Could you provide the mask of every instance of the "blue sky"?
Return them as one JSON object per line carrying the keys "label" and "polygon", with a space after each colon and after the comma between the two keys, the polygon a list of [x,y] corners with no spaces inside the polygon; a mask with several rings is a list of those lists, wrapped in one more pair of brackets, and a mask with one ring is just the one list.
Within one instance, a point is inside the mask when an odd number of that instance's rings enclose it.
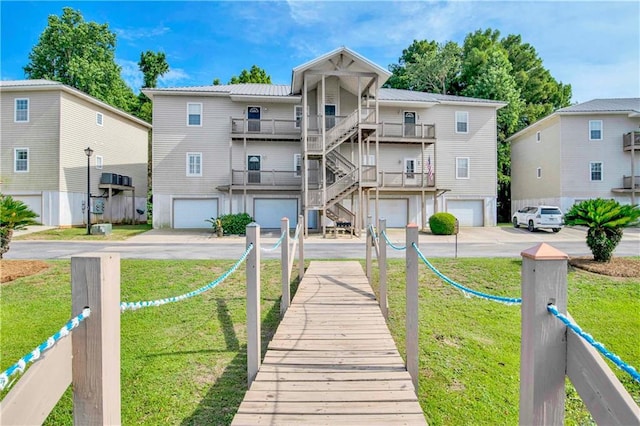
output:
{"label": "blue sky", "polygon": [[161,87],[210,84],[217,76],[224,84],[233,75],[256,64],[269,72],[274,83],[289,84],[292,68],[340,46],[347,46],[383,67],[396,63],[402,51],[416,39],[463,42],[466,35],[478,29],[497,28],[502,35],[521,34],[523,41],[533,45],[554,77],[573,87],[573,102],[582,102],[595,98],[640,97],[640,1],[589,1],[585,2],[517,1],[449,1],[445,2],[375,1],[338,2],[334,1],[192,1],[93,1],[75,2],[2,0],[0,4],[1,20],[1,51],[0,76],[3,80],[24,78],[22,67],[27,64],[30,50],[47,24],[47,15],[60,15],[64,5],[81,11],[85,20],[106,23],[117,35],[116,59],[123,70],[123,77],[137,93],[143,78],[136,67],[142,50],[165,51],[172,71],[158,82]]}

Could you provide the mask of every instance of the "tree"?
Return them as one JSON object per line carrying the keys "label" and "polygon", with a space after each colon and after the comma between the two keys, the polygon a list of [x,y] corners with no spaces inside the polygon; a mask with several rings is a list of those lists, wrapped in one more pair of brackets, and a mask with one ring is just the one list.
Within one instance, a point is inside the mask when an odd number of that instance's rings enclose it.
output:
{"label": "tree", "polygon": [[640,208],[636,205],[621,205],[616,201],[611,199],[607,200],[599,198],[586,200],[574,205],[565,215],[564,220],[566,225],[573,226],[584,226],[588,228],[586,240],[587,244],[591,250],[595,261],[602,262],[607,262],[611,259],[612,254],[622,237],[623,233],[623,228],[636,225],[640,216]]}
{"label": "tree", "polygon": [[164,52],[154,52],[149,50],[141,53],[139,62],[138,63],[139,68],[143,74],[144,80],[144,87],[151,88],[155,88],[157,85],[157,81],[159,77],[165,74],[169,71],[169,66]]}
{"label": "tree", "polygon": [[429,49],[421,53],[417,53],[413,56],[412,61],[406,64],[404,72],[403,79],[408,89],[412,90],[444,94],[450,93],[455,90],[454,83],[460,71],[461,59],[462,52],[457,43],[451,41],[444,44],[437,44],[435,49]]}
{"label": "tree", "polygon": [[29,225],[37,224],[38,223],[35,219],[38,215],[34,212],[24,203],[18,200],[14,200],[11,196],[7,196],[0,194],[0,259],[2,259],[4,253],[8,251],[14,230],[19,230]]}
{"label": "tree", "polygon": [[265,70],[253,64],[249,72],[245,69],[241,72],[239,76],[232,76],[228,84],[255,83],[271,84],[271,77],[267,74]]}
{"label": "tree", "polygon": [[402,55],[398,60],[398,64],[390,64],[389,69],[392,73],[392,75],[384,85],[384,87],[411,90],[411,85],[406,74],[406,69],[410,64],[414,64],[419,56],[431,53],[437,49],[437,42],[433,41],[419,40],[414,40],[410,46],[402,51]]}
{"label": "tree", "polygon": [[48,16],[48,25],[41,34],[38,42],[29,54],[29,63],[23,68],[27,77],[31,79],[48,79],[60,82],[76,88],[109,104],[128,112],[135,111],[137,104],[136,97],[121,77],[121,69],[115,62],[116,35],[109,30],[108,24],[100,24],[93,22],[85,22],[80,12],[66,6],[61,16],[52,15]]}

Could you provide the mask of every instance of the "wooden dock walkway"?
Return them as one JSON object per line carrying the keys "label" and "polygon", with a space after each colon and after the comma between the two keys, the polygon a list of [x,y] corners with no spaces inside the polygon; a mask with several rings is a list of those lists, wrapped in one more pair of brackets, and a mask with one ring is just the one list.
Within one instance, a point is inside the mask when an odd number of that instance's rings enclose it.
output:
{"label": "wooden dock walkway", "polygon": [[400,356],[360,264],[354,261],[312,261],[289,308],[269,345],[261,366],[233,421],[233,425],[291,424],[360,425],[427,425],[416,397],[411,379]]}

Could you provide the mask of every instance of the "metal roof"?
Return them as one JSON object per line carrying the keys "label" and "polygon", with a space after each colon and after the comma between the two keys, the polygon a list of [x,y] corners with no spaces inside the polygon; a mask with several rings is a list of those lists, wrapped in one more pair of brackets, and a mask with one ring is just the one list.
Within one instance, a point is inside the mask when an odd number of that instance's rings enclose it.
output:
{"label": "metal roof", "polygon": [[379,100],[384,101],[430,102],[434,103],[449,102],[467,102],[488,103],[492,104],[499,103],[505,103],[500,101],[476,98],[460,96],[429,93],[398,89],[382,88],[379,92]]}
{"label": "metal roof", "polygon": [[227,94],[233,96],[267,96],[282,97],[290,95],[290,85],[284,85],[262,84],[252,83],[245,83],[241,84],[218,85],[202,86],[190,86],[162,88],[145,88],[144,91],[157,92],[183,92],[206,93],[216,93]]}
{"label": "metal roof", "polygon": [[611,99],[595,99],[582,103],[559,109],[555,112],[562,113],[574,113],[597,112],[640,112],[640,98],[615,98]]}
{"label": "metal roof", "polygon": [[48,80],[42,79],[34,79],[30,80],[0,80],[0,87],[24,87],[47,86],[62,86],[63,84],[59,82],[55,81]]}

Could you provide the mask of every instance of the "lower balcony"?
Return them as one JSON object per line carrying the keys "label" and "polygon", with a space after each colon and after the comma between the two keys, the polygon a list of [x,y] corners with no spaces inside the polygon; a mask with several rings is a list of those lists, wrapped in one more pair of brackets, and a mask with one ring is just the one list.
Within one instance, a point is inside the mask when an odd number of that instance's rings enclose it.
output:
{"label": "lower balcony", "polygon": [[[632,177],[630,176],[624,176],[623,179],[623,189],[632,189]],[[634,181],[634,185],[636,190],[640,189],[640,176],[635,176]]]}
{"label": "lower balcony", "polygon": [[390,189],[394,188],[402,189],[435,188],[435,176],[433,175],[419,173],[399,172],[393,172],[379,171],[378,188],[383,189]]}
{"label": "lower balcony", "polygon": [[623,147],[624,151],[631,151],[632,149],[640,151],[640,132],[636,131],[632,131],[634,132],[629,132],[623,135]]}
{"label": "lower balcony", "polygon": [[302,177],[295,171],[290,170],[286,171],[272,170],[268,171],[264,170],[232,170],[231,189],[237,189],[278,191],[300,191],[302,188]]}

